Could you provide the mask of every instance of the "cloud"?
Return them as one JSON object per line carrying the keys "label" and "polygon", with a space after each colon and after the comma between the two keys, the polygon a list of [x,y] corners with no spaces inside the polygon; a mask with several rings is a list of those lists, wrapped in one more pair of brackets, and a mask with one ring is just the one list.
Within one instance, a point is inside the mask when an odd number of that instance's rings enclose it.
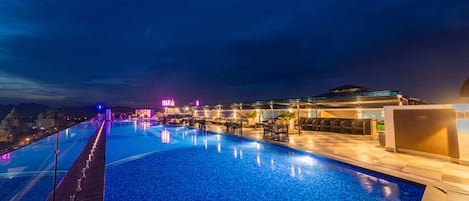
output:
{"label": "cloud", "polygon": [[[0,65],[4,74],[17,77],[19,83],[32,91],[42,89],[53,97],[79,102],[88,102],[104,100],[116,103],[153,103],[160,97],[170,95],[181,100],[188,101],[202,97],[210,102],[317,95],[338,85],[364,83],[383,87],[396,86],[403,90],[415,87],[412,83],[396,84],[393,76],[383,76],[378,79],[363,77],[377,68],[372,61],[378,58],[373,53],[383,51],[382,55],[411,48],[407,40],[429,35],[429,40],[450,37],[452,33],[439,35],[433,33],[449,33],[444,30],[465,30],[469,25],[469,1],[437,1],[415,2],[402,0],[386,1],[270,1],[266,0],[248,2],[240,1],[192,0],[160,1],[145,0],[136,2],[126,1],[63,1],[47,0],[35,2],[7,0],[0,2]],[[35,99],[30,94],[11,89],[16,81],[4,78],[2,87],[9,88],[8,96]],[[407,71],[413,75],[425,69],[422,65]],[[397,55],[394,60],[405,59],[402,55]],[[357,59],[364,60],[363,65],[358,65]],[[390,61],[381,57],[381,63]],[[452,67],[457,71],[460,67]]]}
{"label": "cloud", "polygon": [[56,87],[52,85],[45,84],[14,75],[5,73],[0,71],[0,88],[3,93],[0,93],[0,97],[4,98],[13,99],[39,100],[63,100],[65,97],[64,93],[65,91],[64,89]]}

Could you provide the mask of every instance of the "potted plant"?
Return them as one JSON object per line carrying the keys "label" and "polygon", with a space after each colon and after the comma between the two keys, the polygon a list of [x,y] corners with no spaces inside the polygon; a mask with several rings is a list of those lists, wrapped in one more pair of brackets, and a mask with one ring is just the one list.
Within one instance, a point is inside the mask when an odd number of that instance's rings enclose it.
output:
{"label": "potted plant", "polygon": [[250,111],[245,114],[246,118],[248,118],[248,124],[250,125],[254,125],[256,123],[256,119],[258,115],[257,111],[253,110],[254,111]]}
{"label": "potted plant", "polygon": [[287,124],[290,128],[293,123],[294,122],[290,121],[296,117],[296,114],[292,112],[284,111],[280,111],[278,116],[276,117],[280,120],[284,122],[284,124]]}

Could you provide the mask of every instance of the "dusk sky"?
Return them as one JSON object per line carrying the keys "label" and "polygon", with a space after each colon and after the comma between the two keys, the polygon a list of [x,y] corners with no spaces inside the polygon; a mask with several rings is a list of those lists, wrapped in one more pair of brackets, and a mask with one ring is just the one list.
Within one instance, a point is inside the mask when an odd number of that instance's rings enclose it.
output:
{"label": "dusk sky", "polygon": [[163,97],[173,97],[178,105],[198,99],[204,104],[209,104],[297,97],[308,97],[324,93],[329,89],[348,84],[363,86],[376,90],[394,89],[402,91],[404,96],[411,96],[438,103],[445,103],[457,100],[460,87],[469,76],[469,0],[428,0],[424,1],[392,0],[383,1],[369,0],[360,1],[340,0],[296,0],[292,1],[260,0],[243,1],[219,0],[180,0],[168,1],[146,0],[135,1],[121,0],[54,0],[29,1],[15,0],[1,0],[0,5],[0,104],[28,102],[73,105],[91,104],[99,101],[111,105],[142,106],[157,106]]}

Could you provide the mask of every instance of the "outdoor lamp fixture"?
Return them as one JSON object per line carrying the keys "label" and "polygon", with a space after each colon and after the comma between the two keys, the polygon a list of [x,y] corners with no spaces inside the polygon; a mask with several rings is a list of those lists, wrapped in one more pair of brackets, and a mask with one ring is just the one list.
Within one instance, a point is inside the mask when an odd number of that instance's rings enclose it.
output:
{"label": "outdoor lamp fixture", "polygon": [[362,119],[363,117],[363,113],[362,108],[359,107],[355,110],[357,110],[357,117],[358,119]]}
{"label": "outdoor lamp fixture", "polygon": [[98,113],[100,113],[104,110],[105,106],[102,104],[100,103],[96,105],[96,110],[97,108]]}
{"label": "outdoor lamp fixture", "polygon": [[298,131],[298,135],[302,134],[301,133],[301,128],[300,113],[300,105],[298,99],[296,102],[297,111],[297,115]]}
{"label": "outdoor lamp fixture", "polygon": [[256,113],[256,121],[259,122],[261,121],[260,116],[260,109],[255,109]]}

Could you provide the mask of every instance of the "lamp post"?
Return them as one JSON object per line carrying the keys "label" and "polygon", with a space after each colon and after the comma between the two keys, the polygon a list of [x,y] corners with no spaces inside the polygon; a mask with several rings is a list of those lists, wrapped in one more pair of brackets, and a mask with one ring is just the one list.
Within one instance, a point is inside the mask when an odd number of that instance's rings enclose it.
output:
{"label": "lamp post", "polygon": [[300,113],[300,108],[299,101],[296,101],[297,112],[298,116],[298,121],[297,119],[298,123],[298,135],[302,134],[301,133],[301,128]]}
{"label": "lamp post", "polygon": [[271,111],[272,119],[274,119],[274,115],[273,106],[273,102],[269,102],[269,104]]}

